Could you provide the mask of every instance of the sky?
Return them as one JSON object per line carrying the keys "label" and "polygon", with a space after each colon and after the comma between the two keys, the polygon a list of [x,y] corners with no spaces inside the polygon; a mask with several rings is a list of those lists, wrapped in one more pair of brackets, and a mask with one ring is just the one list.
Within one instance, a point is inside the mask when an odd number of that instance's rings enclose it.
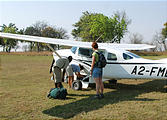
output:
{"label": "sky", "polygon": [[101,13],[111,18],[115,11],[125,11],[127,16],[131,20],[131,24],[127,27],[129,31],[124,38],[124,42],[128,42],[130,33],[131,34],[137,33],[142,35],[144,41],[151,42],[156,32],[160,32],[163,27],[163,25],[167,20],[167,0],[130,0],[93,0],[87,0],[83,1],[79,0],[61,0],[63,1],[57,0],[26,0],[28,1],[20,0],[0,0],[0,25],[4,24],[8,25],[10,23],[14,23],[20,29],[25,28],[30,26],[38,21],[44,21],[53,26],[61,27],[67,31],[71,39],[72,39],[71,32],[74,28],[72,25],[79,21],[80,18],[83,14],[83,12],[88,11],[94,13]]}

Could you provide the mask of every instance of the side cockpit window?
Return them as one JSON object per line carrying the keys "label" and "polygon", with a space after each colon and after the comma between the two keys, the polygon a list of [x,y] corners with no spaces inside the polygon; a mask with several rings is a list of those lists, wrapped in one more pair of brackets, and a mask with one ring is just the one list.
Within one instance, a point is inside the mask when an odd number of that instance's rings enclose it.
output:
{"label": "side cockpit window", "polygon": [[83,48],[79,48],[78,53],[79,55],[91,58],[92,56],[93,50],[91,49]]}
{"label": "side cockpit window", "polygon": [[141,57],[135,54],[130,52],[125,52],[135,58],[141,58]]}
{"label": "side cockpit window", "polygon": [[107,60],[111,60],[116,61],[117,60],[117,56],[116,55],[112,53],[108,53]]}
{"label": "side cockpit window", "polygon": [[134,58],[129,55],[125,53],[123,53],[123,58],[126,60],[132,59]]}

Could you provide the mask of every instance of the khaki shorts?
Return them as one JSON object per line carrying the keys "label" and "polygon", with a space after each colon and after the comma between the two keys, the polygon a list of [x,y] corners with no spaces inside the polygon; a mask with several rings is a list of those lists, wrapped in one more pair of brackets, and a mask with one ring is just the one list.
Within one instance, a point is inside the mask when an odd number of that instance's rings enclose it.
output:
{"label": "khaki shorts", "polygon": [[61,69],[60,68],[55,66],[54,69],[54,73],[55,83],[57,83],[62,82],[61,75],[62,77],[61,73]]}
{"label": "khaki shorts", "polygon": [[72,66],[70,65],[68,66],[67,66],[66,70],[67,76],[74,76],[73,73]]}

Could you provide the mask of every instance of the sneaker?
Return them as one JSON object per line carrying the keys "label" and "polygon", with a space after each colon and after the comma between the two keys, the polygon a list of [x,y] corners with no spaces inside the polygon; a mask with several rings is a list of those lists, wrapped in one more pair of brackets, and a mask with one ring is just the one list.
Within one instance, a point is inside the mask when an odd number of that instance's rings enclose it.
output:
{"label": "sneaker", "polygon": [[100,98],[104,98],[104,94],[100,94]]}
{"label": "sneaker", "polygon": [[94,97],[94,99],[100,99],[100,95],[98,94],[97,93]]}

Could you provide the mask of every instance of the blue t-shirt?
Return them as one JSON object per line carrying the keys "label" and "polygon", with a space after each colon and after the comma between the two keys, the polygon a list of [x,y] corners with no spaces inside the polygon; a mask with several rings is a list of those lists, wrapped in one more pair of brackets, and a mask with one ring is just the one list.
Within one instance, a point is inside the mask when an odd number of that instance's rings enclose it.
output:
{"label": "blue t-shirt", "polygon": [[78,65],[72,64],[71,64],[73,72],[80,72],[80,67]]}

